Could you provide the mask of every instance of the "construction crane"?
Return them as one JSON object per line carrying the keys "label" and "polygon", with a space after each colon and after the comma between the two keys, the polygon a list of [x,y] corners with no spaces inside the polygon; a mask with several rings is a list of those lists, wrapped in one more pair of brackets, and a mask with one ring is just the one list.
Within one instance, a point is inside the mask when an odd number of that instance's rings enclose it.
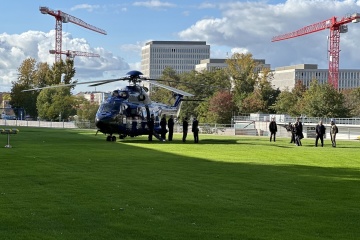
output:
{"label": "construction crane", "polygon": [[[62,23],[66,23],[70,22],[93,31],[106,35],[107,34],[105,30],[96,27],[89,24],[85,22],[80,19],[63,12],[59,10],[53,10],[47,7],[42,7],[38,8],[42,14],[48,14],[56,18],[56,24],[55,28],[56,32],[55,46],[55,50],[51,50],[50,49],[50,53],[53,51],[53,54],[55,54],[55,62],[57,62],[61,60],[61,54],[67,54],[67,52],[63,52],[62,49]],[[79,51],[78,53],[82,56],[86,56],[85,55],[81,55]]]}
{"label": "construction crane", "polygon": [[348,31],[347,24],[351,22],[356,23],[360,22],[360,13],[355,13],[344,17],[339,20],[335,17],[330,18],[330,19],[307,26],[300,29],[296,31],[276,36],[272,38],[272,42],[284,40],[297,37],[327,29],[330,29],[329,43],[330,42],[328,51],[329,55],[329,67],[328,82],[336,89],[338,89],[339,72],[340,38],[340,33],[345,33]]}
{"label": "construction crane", "polygon": [[[62,54],[66,55],[67,58],[72,59],[76,56],[94,57],[100,57],[100,55],[99,54],[86,52],[76,51],[66,50],[68,51],[61,51],[60,54]],[[57,53],[56,50],[49,50],[50,55],[51,54],[55,54]]]}

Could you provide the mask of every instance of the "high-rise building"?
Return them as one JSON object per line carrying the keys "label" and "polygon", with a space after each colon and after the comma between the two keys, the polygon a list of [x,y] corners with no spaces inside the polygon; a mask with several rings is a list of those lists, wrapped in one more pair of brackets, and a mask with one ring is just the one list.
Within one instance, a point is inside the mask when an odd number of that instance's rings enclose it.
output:
{"label": "high-rise building", "polygon": [[[308,88],[312,80],[316,79],[320,84],[326,83],[328,80],[328,69],[318,69],[318,64],[299,64],[297,65],[287,66],[275,68],[273,72],[274,76],[272,83],[274,87],[283,90],[287,88],[292,91],[297,81],[301,81],[303,85],[304,85]],[[360,87],[360,70],[356,69],[339,69],[339,80],[338,84],[339,90],[356,88]]]}
{"label": "high-rise building", "polygon": [[210,59],[210,45],[207,45],[205,41],[151,41],[146,43],[142,50],[141,70],[145,77],[154,78],[158,78],[162,75],[163,71],[166,67],[170,67],[180,74],[180,73],[189,72],[195,69],[195,65],[199,64],[202,59]]}

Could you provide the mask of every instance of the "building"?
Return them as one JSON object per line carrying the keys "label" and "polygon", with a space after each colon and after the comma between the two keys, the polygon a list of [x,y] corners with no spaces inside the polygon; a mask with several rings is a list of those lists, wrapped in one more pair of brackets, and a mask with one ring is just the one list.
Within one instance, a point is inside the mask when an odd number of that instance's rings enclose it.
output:
{"label": "building", "polygon": [[226,59],[204,59],[200,61],[200,63],[195,66],[195,70],[198,72],[207,71],[212,71],[225,68],[227,67]]}
{"label": "building", "polygon": [[81,96],[83,97],[92,103],[95,103],[100,105],[104,100],[105,99],[109,97],[110,93],[100,92],[80,92],[75,95],[77,96]]}
{"label": "building", "polygon": [[[201,72],[205,70],[208,71],[214,71],[214,70],[226,68],[228,66],[226,62],[227,59],[204,59],[200,61],[200,63],[195,66],[195,70],[199,72]],[[255,69],[255,71],[260,71],[264,68],[266,68],[270,69],[270,64],[266,64],[266,63],[264,59],[255,59],[253,60],[259,64]]]}
{"label": "building", "polygon": [[[328,69],[318,69],[318,64],[300,64],[296,65],[274,68],[276,69],[272,72],[274,77],[272,81],[273,86],[282,90],[287,88],[291,91],[294,87],[297,81],[301,81],[303,85],[304,85],[308,88],[312,80],[317,79],[320,84],[326,83],[328,80],[328,76],[329,72]],[[340,90],[346,89],[350,89],[360,87],[360,70],[352,69],[339,69],[339,81],[338,85]]]}
{"label": "building", "polygon": [[151,78],[158,78],[162,75],[163,71],[166,67],[170,67],[176,71],[179,74],[186,72],[189,72],[195,69],[195,65],[199,64],[201,60],[210,58],[210,45],[207,45],[205,41],[151,41],[146,43],[142,50],[141,70],[144,76]]}

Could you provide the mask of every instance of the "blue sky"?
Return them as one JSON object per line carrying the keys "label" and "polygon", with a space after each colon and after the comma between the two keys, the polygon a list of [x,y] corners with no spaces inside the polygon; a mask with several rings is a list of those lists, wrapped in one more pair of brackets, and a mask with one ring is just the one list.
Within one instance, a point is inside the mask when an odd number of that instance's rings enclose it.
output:
{"label": "blue sky", "polygon": [[[275,1],[257,0],[253,1],[219,0],[200,1],[194,0],[150,0],[128,1],[103,0],[65,1],[36,0],[22,1],[2,1],[2,13],[0,17],[0,91],[10,91],[11,82],[16,80],[18,67],[26,57],[33,57],[39,62],[53,62],[55,56],[48,54],[48,50],[54,48],[55,42],[54,30],[55,26],[54,16],[40,14],[39,7],[46,6],[55,10],[61,10],[99,28],[105,29],[109,33],[105,36],[80,27],[71,23],[63,24],[63,50],[73,50],[100,53],[100,58],[75,57],[75,65],[77,72],[75,79],[85,81],[121,77],[131,69],[140,70],[141,48],[149,40],[202,40],[211,45],[211,58],[225,58],[235,52],[249,52],[259,59],[265,59],[273,69],[277,67],[305,63],[319,64],[319,68],[328,68],[327,49],[327,30],[280,42],[271,43],[271,37],[293,31],[305,26],[328,19],[333,16],[342,17],[349,13],[360,12],[360,0],[281,0]],[[351,23],[349,27],[349,32],[341,36],[340,68],[359,69],[360,58],[359,49],[356,39],[360,39],[360,25]],[[110,90],[118,85],[106,85],[97,90]],[[84,87],[76,90],[88,90]]]}

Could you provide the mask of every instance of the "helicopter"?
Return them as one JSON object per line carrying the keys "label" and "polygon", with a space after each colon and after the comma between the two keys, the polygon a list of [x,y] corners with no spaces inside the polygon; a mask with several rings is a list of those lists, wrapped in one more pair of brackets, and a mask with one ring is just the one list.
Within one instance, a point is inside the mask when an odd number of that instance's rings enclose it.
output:
{"label": "helicopter", "polygon": [[[155,119],[154,124],[153,135],[161,141],[165,141],[160,136],[161,128],[159,122],[162,115],[170,115],[179,116],[181,105],[183,101],[188,101],[183,97],[192,97],[195,95],[163,84],[158,83],[158,81],[167,81],[142,77],[142,73],[136,70],[132,70],[126,74],[127,76],[122,78],[87,82],[82,82],[44,87],[25,90],[23,91],[31,91],[47,88],[73,86],[81,84],[90,84],[89,87],[93,87],[117,81],[129,81],[129,85],[121,89],[113,90],[109,97],[102,102],[97,111],[95,119],[95,124],[97,128],[97,133],[100,132],[106,135],[106,140],[111,142],[116,141],[116,134],[122,139],[128,136],[133,137],[151,134],[147,124],[153,114]],[[143,80],[155,86],[166,89],[172,92],[175,99],[174,105],[169,105],[162,103],[151,101],[148,88],[140,85]]]}
{"label": "helicopter", "polygon": [[[113,91],[110,97],[101,104],[96,114],[95,124],[99,131],[107,135],[106,141],[116,141],[116,136],[113,134],[118,134],[120,139],[123,139],[128,136],[133,137],[143,135],[149,135],[149,129],[146,123],[150,120],[150,116],[153,115],[155,119],[154,131],[153,133],[155,137],[162,141],[165,141],[159,137],[161,129],[159,123],[162,114],[179,116],[180,107],[184,97],[192,97],[194,95],[178,89],[158,83],[158,80],[143,78],[141,72],[134,70],[127,73],[128,76],[118,80],[128,80],[130,84],[122,89]],[[138,85],[142,81],[147,81],[151,84],[168,90],[172,92],[176,102],[171,106],[166,104],[151,101],[146,87]],[[105,80],[99,83],[92,84],[89,86],[96,86],[115,81],[113,80]]]}

